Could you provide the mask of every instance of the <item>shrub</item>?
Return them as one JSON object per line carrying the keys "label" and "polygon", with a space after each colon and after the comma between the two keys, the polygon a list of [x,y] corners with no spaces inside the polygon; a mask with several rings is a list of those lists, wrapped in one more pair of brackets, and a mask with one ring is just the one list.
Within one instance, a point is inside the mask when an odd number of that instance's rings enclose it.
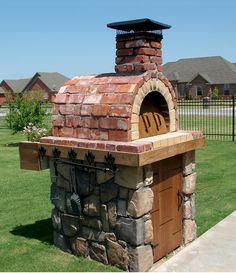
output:
{"label": "shrub", "polygon": [[29,91],[23,94],[19,94],[15,97],[8,95],[9,112],[6,117],[8,127],[12,129],[14,133],[21,131],[30,123],[37,127],[45,127],[44,124],[45,119],[48,115],[46,111],[43,107],[43,93],[40,91]]}
{"label": "shrub", "polygon": [[50,133],[49,132],[46,128],[37,128],[37,127],[32,124],[34,123],[29,123],[28,126],[24,127],[23,134],[24,132],[27,136],[27,140],[29,141],[33,141],[34,142],[39,141],[41,137],[46,136]]}

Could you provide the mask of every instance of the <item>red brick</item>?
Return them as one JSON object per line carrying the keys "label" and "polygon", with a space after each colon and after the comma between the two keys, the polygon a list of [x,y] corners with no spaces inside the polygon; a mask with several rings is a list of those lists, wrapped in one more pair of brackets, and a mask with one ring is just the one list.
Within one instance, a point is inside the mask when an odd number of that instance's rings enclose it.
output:
{"label": "red brick", "polygon": [[81,111],[80,112],[81,116],[90,116],[92,112],[93,106],[91,105],[82,105],[81,107]]}
{"label": "red brick", "polygon": [[115,66],[115,70],[117,73],[120,72],[130,72],[134,70],[134,67],[132,63],[128,63],[130,64],[117,65]]}
{"label": "red brick", "polygon": [[158,69],[159,72],[163,72],[163,66],[162,65],[158,65],[157,69]]}
{"label": "red brick", "polygon": [[69,145],[70,143],[69,139],[68,138],[66,139],[61,137],[60,139],[56,139],[54,142],[54,144],[63,145]]}
{"label": "red brick", "polygon": [[63,115],[67,115],[67,114],[69,115],[74,114],[74,105],[72,104],[66,104],[64,105],[60,105],[59,110],[59,112]]}
{"label": "red brick", "polygon": [[108,140],[108,131],[103,130],[99,130],[93,129],[92,131],[91,129],[90,137],[91,139],[96,140],[104,140],[102,141]]}
{"label": "red brick", "polygon": [[89,117],[82,117],[82,127],[89,128],[98,128],[98,123],[99,125],[98,119],[93,118]]}
{"label": "red brick", "polygon": [[72,79],[66,82],[65,83],[64,85],[74,85],[80,80],[76,79]]}
{"label": "red brick", "polygon": [[52,115],[52,122],[53,126],[63,127],[65,123],[64,116],[60,115]]}
{"label": "red brick", "polygon": [[122,56],[133,55],[133,49],[131,48],[129,49],[118,49],[116,52],[116,56],[118,57]]}
{"label": "red brick", "polygon": [[130,141],[130,133],[127,131],[110,130],[109,130],[109,140],[120,141],[126,141],[124,142]]}
{"label": "red brick", "polygon": [[150,47],[150,43],[148,42],[144,39],[137,39],[139,40],[134,40],[125,42],[125,47],[128,48],[144,47]]}
{"label": "red brick", "polygon": [[58,127],[53,127],[52,130],[52,135],[57,137],[58,135],[59,137],[59,131]]}
{"label": "red brick", "polygon": [[59,104],[63,103],[67,103],[69,100],[69,95],[67,94],[57,94],[54,101],[55,103],[59,103]]}
{"label": "red brick", "polygon": [[139,144],[127,144],[129,145],[125,144],[117,145],[117,151],[121,151],[133,153],[139,153],[147,151],[152,149],[152,144],[145,144],[147,143],[141,144],[141,143]]}
{"label": "red brick", "polygon": [[87,146],[87,148],[94,149],[96,149],[97,143],[98,142],[93,141],[89,140],[91,141],[88,141]]}
{"label": "red brick", "polygon": [[82,117],[80,116],[73,116],[73,126],[74,128],[82,126]]}
{"label": "red brick", "polygon": [[157,50],[153,48],[138,48],[136,49],[135,50],[135,54],[138,55],[146,55],[153,56],[157,55]]}
{"label": "red brick", "polygon": [[63,128],[59,129],[59,136],[62,137],[72,137],[76,136],[73,134],[75,133],[74,128],[62,127]]}
{"label": "red brick", "polygon": [[116,144],[114,143],[107,143],[105,149],[111,151],[116,151]]}
{"label": "red brick", "polygon": [[131,94],[119,94],[121,95],[120,99],[118,103],[123,104],[131,104],[133,102],[134,98],[135,97]]}
{"label": "red brick", "polygon": [[84,96],[83,94],[71,94],[69,97],[69,103],[75,104],[82,103]]}
{"label": "red brick", "polygon": [[90,129],[86,128],[77,128],[76,130],[76,134],[78,138],[87,139],[89,139],[90,135]]}
{"label": "red brick", "polygon": [[114,117],[130,117],[132,109],[131,106],[110,106],[109,115],[109,116]]}
{"label": "red brick", "polygon": [[126,131],[126,130],[130,129],[130,119],[120,118],[122,119],[117,119],[117,123],[116,127],[118,130],[122,130]]}
{"label": "red brick", "polygon": [[150,59],[151,62],[154,63],[158,64],[162,64],[162,58],[160,57],[155,56],[151,56]]}
{"label": "red brick", "polygon": [[73,127],[73,117],[75,116],[71,115],[67,115],[66,118],[66,122],[65,123],[66,127]]}
{"label": "red brick", "polygon": [[[101,142],[97,142],[97,146],[96,149],[100,149],[104,150],[105,148],[105,143]],[[108,131],[107,134],[107,138],[106,141],[108,138]],[[103,139],[102,138],[102,140],[103,140]],[[105,139],[104,138],[104,140],[105,140]]]}
{"label": "red brick", "polygon": [[74,115],[80,115],[81,113],[81,104],[76,104],[74,107]]}
{"label": "red brick", "polygon": [[124,49],[125,47],[125,42],[123,41],[117,41],[116,44],[116,48],[119,49]]}
{"label": "red brick", "polygon": [[106,104],[97,104],[93,106],[92,113],[93,116],[107,116],[109,110],[109,106]]}
{"label": "red brick", "polygon": [[134,64],[134,67],[135,71],[143,71],[141,72],[152,70],[156,70],[157,68],[157,66],[153,63],[146,63],[144,64]]}
{"label": "red brick", "polygon": [[84,97],[84,99],[83,103],[88,104],[99,104],[101,100],[102,96],[101,94],[90,94],[92,95],[88,95]]}
{"label": "red brick", "polygon": [[102,98],[101,103],[108,104],[112,104],[119,103],[120,101],[121,95],[119,94],[107,93],[109,94],[104,94]]}
{"label": "red brick", "polygon": [[116,93],[130,93],[134,92],[135,88],[136,90],[137,85],[135,84],[121,84],[117,85],[117,86],[115,90]]}
{"label": "red brick", "polygon": [[162,43],[160,42],[155,41],[151,41],[151,47],[161,49],[162,47]]}
{"label": "red brick", "polygon": [[52,104],[52,115],[56,115],[59,114],[59,105],[57,104]]}
{"label": "red brick", "polygon": [[116,118],[100,118],[99,121],[99,127],[103,129],[116,129],[117,127],[117,123],[118,119]]}
{"label": "red brick", "polygon": [[128,57],[116,57],[115,60],[116,65],[117,64],[121,64],[126,62],[126,58]]}
{"label": "red brick", "polygon": [[101,85],[97,88],[97,92],[100,93],[110,93],[114,92],[114,91],[116,87],[116,85],[112,84],[104,84],[102,85]]}

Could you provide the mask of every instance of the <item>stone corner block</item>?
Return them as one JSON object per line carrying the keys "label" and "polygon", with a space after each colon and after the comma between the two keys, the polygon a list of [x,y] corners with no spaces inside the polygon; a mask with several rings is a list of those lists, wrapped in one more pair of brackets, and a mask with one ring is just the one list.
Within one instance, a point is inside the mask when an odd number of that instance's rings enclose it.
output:
{"label": "stone corner block", "polygon": [[192,241],[196,239],[197,235],[197,226],[194,220],[184,220],[183,223],[183,243],[186,244],[187,244]]}
{"label": "stone corner block", "polygon": [[197,178],[196,172],[193,173],[185,177],[183,177],[183,193],[187,194],[191,194],[195,192],[196,186],[196,176]]}
{"label": "stone corner block", "polygon": [[131,244],[132,245],[136,246],[140,245],[144,243],[144,222],[142,218],[136,219],[128,218],[124,217],[120,217],[116,224],[115,231],[117,238]]}
{"label": "stone corner block", "polygon": [[152,267],[153,263],[153,256],[152,249],[151,245],[144,245],[146,246],[141,246],[134,248],[130,247],[128,248],[129,258],[129,270],[132,272],[143,272],[147,271]]}
{"label": "stone corner block", "polygon": [[151,211],[153,204],[153,200],[154,196],[153,192],[150,188],[146,187],[142,188],[141,188],[135,191],[134,192],[128,205],[128,209],[127,210],[130,216],[137,218],[142,216],[150,211]]}

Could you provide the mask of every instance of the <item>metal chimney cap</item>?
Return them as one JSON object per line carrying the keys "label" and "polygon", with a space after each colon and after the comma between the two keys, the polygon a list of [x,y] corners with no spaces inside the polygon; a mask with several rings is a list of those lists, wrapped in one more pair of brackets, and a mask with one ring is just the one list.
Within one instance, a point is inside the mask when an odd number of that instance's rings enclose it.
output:
{"label": "metal chimney cap", "polygon": [[147,18],[144,18],[142,19],[131,20],[127,21],[115,22],[107,24],[107,27],[110,28],[118,30],[130,32],[131,31],[135,31],[133,32],[140,31],[151,31],[158,30],[167,29],[171,28],[171,26],[166,24],[155,21]]}

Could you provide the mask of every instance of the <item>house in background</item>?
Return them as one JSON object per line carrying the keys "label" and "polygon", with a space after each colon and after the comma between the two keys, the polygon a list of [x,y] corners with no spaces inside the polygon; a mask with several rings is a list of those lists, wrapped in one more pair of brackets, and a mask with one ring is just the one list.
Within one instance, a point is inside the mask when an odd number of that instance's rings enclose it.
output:
{"label": "house in background", "polygon": [[0,88],[0,106],[4,104],[6,102],[5,91],[1,86]]}
{"label": "house in background", "polygon": [[59,90],[61,86],[63,86],[65,82],[69,80],[69,78],[57,72],[37,72],[29,81],[25,86],[22,91],[23,92],[30,91],[28,90],[39,91],[44,91],[44,99],[48,101],[51,101],[54,96],[56,95]]}
{"label": "house in background", "polygon": [[[26,92],[31,90],[36,91],[43,91],[44,93],[44,99],[48,101],[51,101],[52,97],[59,91],[60,87],[64,85],[65,82],[69,80],[69,78],[59,73],[55,72],[36,72],[33,77],[29,79],[9,80],[3,80],[0,84],[0,105],[1,105],[6,102],[6,95],[9,91],[12,95],[16,95],[20,93]],[[2,91],[2,96],[1,94]]]}
{"label": "house in background", "polygon": [[218,95],[223,96],[236,95],[236,65],[219,56],[215,56],[213,57],[192,58],[186,59],[181,59],[175,62],[171,62],[167,63],[163,66],[163,72],[166,77],[170,80],[177,93],[179,98],[193,97],[201,97],[210,96],[214,89],[218,90]]}

